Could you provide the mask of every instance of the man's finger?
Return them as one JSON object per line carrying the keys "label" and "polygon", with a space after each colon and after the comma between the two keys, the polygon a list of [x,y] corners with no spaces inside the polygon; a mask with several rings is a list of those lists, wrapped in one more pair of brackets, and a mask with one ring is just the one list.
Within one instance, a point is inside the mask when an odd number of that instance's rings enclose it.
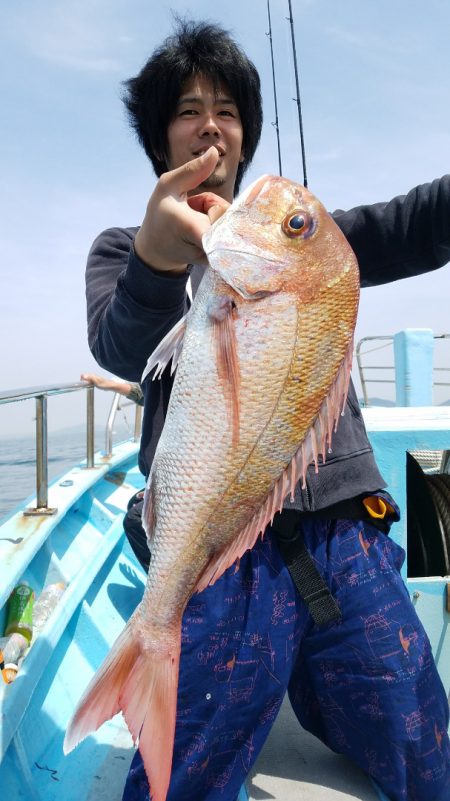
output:
{"label": "man's finger", "polygon": [[209,192],[205,192],[192,196],[187,199],[188,204],[191,208],[204,214],[207,214],[211,222],[215,222],[229,207],[230,203],[216,194]]}
{"label": "man's finger", "polygon": [[227,209],[221,205],[212,205],[208,211],[208,217],[212,225],[225,213]]}
{"label": "man's finger", "polygon": [[209,177],[216,167],[219,157],[219,151],[212,145],[205,153],[181,166],[162,175],[160,181],[161,185],[170,191],[177,194],[182,195],[196,188],[205,180]]}

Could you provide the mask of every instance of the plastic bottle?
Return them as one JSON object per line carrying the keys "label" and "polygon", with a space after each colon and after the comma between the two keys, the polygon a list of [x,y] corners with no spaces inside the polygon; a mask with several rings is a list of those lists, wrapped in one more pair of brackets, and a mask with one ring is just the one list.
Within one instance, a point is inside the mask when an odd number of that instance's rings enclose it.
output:
{"label": "plastic bottle", "polygon": [[64,593],[66,588],[63,582],[60,582],[48,585],[43,590],[34,605],[32,620],[33,626],[33,630],[35,635],[39,634]]}
{"label": "plastic bottle", "polygon": [[6,663],[12,663],[18,665],[20,659],[25,653],[29,644],[27,639],[22,634],[14,633],[7,637],[0,638],[0,650],[3,655],[3,661]]}
{"label": "plastic bottle", "polygon": [[28,641],[22,634],[14,633],[8,637],[0,638],[0,669],[2,677],[5,683],[9,684],[14,680],[19,669],[19,661],[26,651],[28,647]]}
{"label": "plastic bottle", "polygon": [[34,593],[30,586],[26,582],[22,582],[15,587],[10,596],[8,602],[7,621],[5,631],[6,636],[15,633],[23,635],[29,643],[32,637],[32,618],[34,597]]}

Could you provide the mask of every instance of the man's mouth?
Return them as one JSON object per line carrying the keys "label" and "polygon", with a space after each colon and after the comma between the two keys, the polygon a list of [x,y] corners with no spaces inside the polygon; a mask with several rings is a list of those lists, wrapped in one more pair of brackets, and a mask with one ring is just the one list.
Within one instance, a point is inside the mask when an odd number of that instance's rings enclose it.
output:
{"label": "man's mouth", "polygon": [[[196,158],[202,155],[209,150],[212,145],[210,144],[208,145],[203,147],[198,149],[198,150],[193,152],[193,156]],[[222,158],[225,154],[225,150],[220,146],[214,143],[214,147],[218,150],[219,154],[219,158]]]}

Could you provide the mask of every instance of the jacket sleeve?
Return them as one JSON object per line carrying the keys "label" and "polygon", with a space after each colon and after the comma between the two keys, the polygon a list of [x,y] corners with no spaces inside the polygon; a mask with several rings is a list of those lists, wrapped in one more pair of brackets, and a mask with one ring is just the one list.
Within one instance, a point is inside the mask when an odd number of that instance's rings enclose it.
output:
{"label": "jacket sleeve", "polygon": [[357,207],[349,211],[337,211],[332,215],[354,250],[359,263],[362,287],[367,287],[390,282],[434,270],[450,261],[450,174],[430,183],[418,186],[405,195],[396,197],[389,202]]}
{"label": "jacket sleeve", "polygon": [[86,271],[86,290],[89,346],[96,360],[102,367],[126,380],[139,382],[148,357],[164,336],[186,311],[186,284],[188,275],[166,276],[151,270],[135,254],[133,245],[136,229],[111,228],[105,231],[94,241],[88,257]]}

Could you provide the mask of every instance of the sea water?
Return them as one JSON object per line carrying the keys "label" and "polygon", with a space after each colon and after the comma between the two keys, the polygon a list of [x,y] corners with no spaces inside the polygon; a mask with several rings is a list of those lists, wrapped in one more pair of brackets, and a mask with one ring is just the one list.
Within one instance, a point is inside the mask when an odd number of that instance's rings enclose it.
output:
{"label": "sea water", "polygon": [[[36,495],[36,453],[34,436],[19,436],[10,438],[0,436],[0,522],[30,495]],[[49,483],[54,479],[61,476],[70,469],[86,459],[86,435],[84,425],[48,434],[48,477]],[[114,431],[114,443],[131,437],[133,432],[122,422]],[[99,427],[95,432],[95,451],[103,451],[105,447],[105,428]]]}

